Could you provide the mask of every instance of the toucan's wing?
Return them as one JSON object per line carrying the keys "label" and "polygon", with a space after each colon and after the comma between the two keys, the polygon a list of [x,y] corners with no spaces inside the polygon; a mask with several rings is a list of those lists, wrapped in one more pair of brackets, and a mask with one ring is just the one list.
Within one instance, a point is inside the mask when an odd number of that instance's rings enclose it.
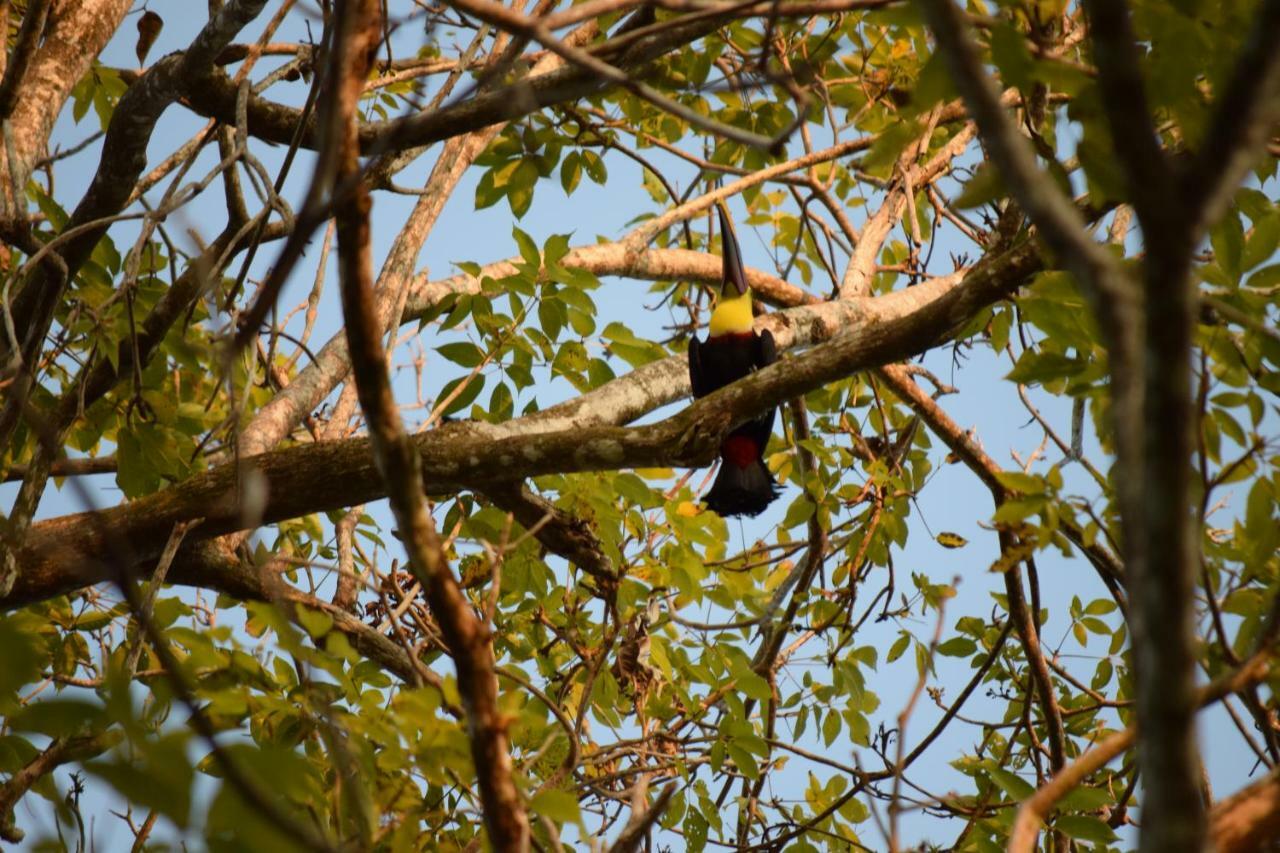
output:
{"label": "toucan's wing", "polygon": [[702,346],[696,336],[691,336],[688,347],[689,372],[692,391],[694,398],[699,398],[708,393],[706,388],[701,353]]}
{"label": "toucan's wing", "polygon": [[[771,434],[776,414],[776,408],[771,408],[740,428],[755,440],[762,454]],[[776,342],[771,332],[767,328],[756,334],[754,351],[752,355],[755,369],[766,367],[777,360]]]}
{"label": "toucan's wing", "polygon": [[777,361],[777,352],[775,340],[770,330],[766,329],[757,333],[756,342],[755,365],[757,369],[765,367]]}

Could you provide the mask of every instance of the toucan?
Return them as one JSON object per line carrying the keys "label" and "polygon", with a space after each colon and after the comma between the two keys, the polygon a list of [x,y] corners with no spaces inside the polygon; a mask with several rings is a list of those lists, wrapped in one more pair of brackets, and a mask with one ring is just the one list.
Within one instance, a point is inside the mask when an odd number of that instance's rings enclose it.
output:
{"label": "toucan", "polygon": [[[735,233],[725,205],[721,202],[717,207],[722,235],[723,278],[720,297],[711,315],[707,340],[701,342],[693,336],[688,347],[690,378],[694,398],[700,398],[774,362],[777,357],[775,342],[770,331],[756,332],[753,327],[752,299]],[[759,515],[778,495],[780,488],[764,463],[763,454],[772,431],[776,408],[771,409],[734,429],[725,437],[720,449],[722,463],[714,484],[704,498],[707,507],[723,517]]]}

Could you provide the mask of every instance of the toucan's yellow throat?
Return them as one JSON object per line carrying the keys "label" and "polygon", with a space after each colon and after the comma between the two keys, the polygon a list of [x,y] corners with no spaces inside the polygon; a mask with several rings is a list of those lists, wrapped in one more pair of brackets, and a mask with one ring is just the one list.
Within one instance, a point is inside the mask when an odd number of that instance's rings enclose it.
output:
{"label": "toucan's yellow throat", "polygon": [[709,326],[709,337],[713,338],[728,335],[751,333],[753,327],[752,299],[750,290],[739,295],[732,283],[726,283],[720,299],[711,316]]}

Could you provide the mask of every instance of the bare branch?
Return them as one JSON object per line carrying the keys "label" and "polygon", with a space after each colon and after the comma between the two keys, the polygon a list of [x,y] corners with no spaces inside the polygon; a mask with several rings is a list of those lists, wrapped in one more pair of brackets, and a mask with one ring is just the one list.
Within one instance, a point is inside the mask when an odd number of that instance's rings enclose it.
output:
{"label": "bare branch", "polygon": [[638,849],[652,827],[658,822],[678,787],[677,783],[672,782],[662,790],[651,804],[644,805],[645,786],[637,785],[636,795],[633,799],[631,816],[623,830],[610,848],[610,853],[632,853]]}

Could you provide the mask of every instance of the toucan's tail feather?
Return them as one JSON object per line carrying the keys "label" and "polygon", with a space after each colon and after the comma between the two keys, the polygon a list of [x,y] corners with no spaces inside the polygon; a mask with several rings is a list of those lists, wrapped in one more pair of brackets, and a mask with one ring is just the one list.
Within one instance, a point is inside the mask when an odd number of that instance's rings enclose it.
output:
{"label": "toucan's tail feather", "polygon": [[723,517],[743,516],[757,516],[779,495],[781,489],[761,459],[754,459],[746,467],[740,467],[727,460],[723,462],[715,481],[703,499],[709,508]]}

